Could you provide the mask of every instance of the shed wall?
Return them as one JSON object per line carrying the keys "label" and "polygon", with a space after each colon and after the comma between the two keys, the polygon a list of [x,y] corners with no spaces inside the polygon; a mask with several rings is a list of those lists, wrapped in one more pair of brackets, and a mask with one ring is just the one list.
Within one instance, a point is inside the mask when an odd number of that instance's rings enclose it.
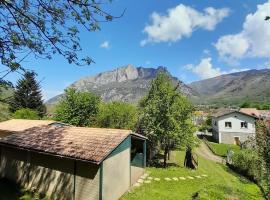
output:
{"label": "shed wall", "polygon": [[111,154],[107,159],[103,161],[102,184],[102,199],[105,200],[116,200],[118,199],[129,189],[130,185],[130,137],[129,137],[119,145]]}
{"label": "shed wall", "polygon": [[[52,198],[50,199],[65,200],[99,200],[99,166],[88,163],[75,161],[73,160],[46,155],[39,154],[5,147],[1,147],[0,177],[5,177],[20,184],[28,189],[35,188],[41,193],[43,193]],[[74,174],[76,169],[76,175]]]}

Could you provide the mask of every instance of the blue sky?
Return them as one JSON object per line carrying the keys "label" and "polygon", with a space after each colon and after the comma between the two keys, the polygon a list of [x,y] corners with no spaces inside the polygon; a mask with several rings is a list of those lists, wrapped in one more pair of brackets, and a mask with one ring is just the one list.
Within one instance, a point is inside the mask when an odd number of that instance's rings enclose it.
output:
{"label": "blue sky", "polygon": [[[115,15],[120,15],[122,11],[126,9],[125,15],[121,18],[109,23],[101,23],[101,31],[95,32],[87,32],[82,29],[80,34],[83,51],[81,52],[82,56],[90,55],[97,63],[84,67],[80,67],[68,64],[66,60],[60,56],[54,56],[52,60],[39,60],[28,58],[24,64],[38,73],[38,78],[41,82],[44,100],[63,92],[65,87],[82,77],[92,75],[128,64],[132,64],[136,66],[152,67],[165,66],[175,76],[187,83],[198,80],[212,77],[227,73],[250,69],[257,69],[269,67],[270,49],[270,30],[270,22],[264,20],[265,15],[270,12],[270,2],[260,0],[209,0],[205,1],[193,0],[178,1],[174,0],[149,0],[145,1],[123,0],[114,0],[106,9]],[[17,75],[11,75],[7,78],[15,82],[18,77]]]}

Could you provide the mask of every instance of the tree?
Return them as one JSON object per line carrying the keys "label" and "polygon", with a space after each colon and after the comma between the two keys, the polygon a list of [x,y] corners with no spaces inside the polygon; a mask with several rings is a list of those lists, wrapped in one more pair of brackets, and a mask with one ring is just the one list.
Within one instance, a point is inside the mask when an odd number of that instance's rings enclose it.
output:
{"label": "tree", "polygon": [[30,108],[24,108],[20,109],[14,112],[12,116],[14,117],[12,118],[19,119],[39,119],[39,115],[38,115],[37,111],[29,109]]}
{"label": "tree", "polygon": [[135,106],[134,105],[122,102],[114,102],[110,103],[105,103],[101,104],[99,112],[96,118],[96,124],[98,127],[109,128],[131,129],[133,129],[136,123],[137,119],[137,110]]}
{"label": "tree", "polygon": [[152,82],[148,94],[144,97],[140,103],[141,111],[137,128],[138,132],[144,134],[149,138],[150,142],[150,147],[153,151],[162,149],[164,152],[164,160],[163,164],[165,168],[167,165],[167,156],[171,150],[185,146],[191,143],[193,138],[194,127],[191,121],[191,116],[193,111],[193,107],[189,101],[180,92],[178,86],[174,87],[170,78],[166,73],[159,73],[156,78]]}
{"label": "tree", "polygon": [[118,17],[112,16],[110,13],[106,12],[104,8],[111,0],[100,1],[94,0],[8,0],[0,0],[0,60],[2,64],[7,67],[6,70],[0,70],[0,84],[7,83],[4,79],[7,74],[16,71],[24,71],[24,67],[21,65],[21,61],[25,59],[30,54],[37,58],[42,58],[51,59],[53,54],[58,54],[66,58],[69,63],[74,63],[78,65],[91,64],[93,61],[91,57],[79,58],[78,53],[81,50],[79,34],[79,27],[82,27],[88,31],[96,31],[100,29],[99,22],[109,22],[116,18],[122,17],[123,13]]}
{"label": "tree", "polygon": [[262,172],[261,171],[262,176],[263,188],[264,188],[266,192],[265,193],[266,199],[270,199],[270,120],[261,120],[257,122],[256,139],[258,153],[260,158],[262,159],[262,166],[259,166],[259,168]]}
{"label": "tree", "polygon": [[100,97],[97,96],[89,92],[80,92],[75,90],[75,89],[70,88],[65,90],[65,92],[64,96],[56,107],[55,116],[55,120],[61,121],[65,123],[71,124],[77,126],[90,126],[94,124],[95,118],[98,112],[99,108],[100,101]]}
{"label": "tree", "polygon": [[10,112],[14,112],[22,108],[28,108],[37,111],[39,116],[42,117],[45,113],[45,107],[43,104],[42,96],[39,83],[35,80],[36,73],[32,72],[26,72],[23,77],[22,79],[18,80],[14,93],[14,94],[10,102]]}

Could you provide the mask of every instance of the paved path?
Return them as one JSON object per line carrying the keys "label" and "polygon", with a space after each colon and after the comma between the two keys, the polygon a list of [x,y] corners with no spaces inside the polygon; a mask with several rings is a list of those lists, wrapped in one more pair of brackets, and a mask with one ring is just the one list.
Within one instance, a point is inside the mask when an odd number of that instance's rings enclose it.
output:
{"label": "paved path", "polygon": [[201,156],[205,158],[206,159],[214,161],[218,163],[224,163],[223,158],[220,157],[213,154],[212,152],[204,142],[202,141],[200,145],[196,150],[196,153]]}

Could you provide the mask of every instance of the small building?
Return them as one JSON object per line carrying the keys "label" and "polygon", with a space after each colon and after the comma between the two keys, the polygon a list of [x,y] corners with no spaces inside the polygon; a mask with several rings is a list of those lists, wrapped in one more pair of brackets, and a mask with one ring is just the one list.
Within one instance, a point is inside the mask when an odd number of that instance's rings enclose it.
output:
{"label": "small building", "polygon": [[[45,194],[52,199],[63,200],[115,200],[120,198],[137,180],[144,172],[146,164],[146,138],[127,130],[75,127],[56,122],[45,122],[41,125],[42,121],[16,120],[5,121],[0,123],[0,132],[6,132],[5,137],[0,138],[0,178],[4,177],[19,183],[27,189],[31,189],[35,188],[38,192]],[[23,125],[28,124],[28,126]]]}
{"label": "small building", "polygon": [[220,143],[233,144],[239,145],[250,137],[254,137],[256,132],[255,123],[257,118],[255,115],[251,115],[237,111],[232,111],[228,110],[230,111],[224,111],[220,113],[215,114],[212,119],[212,130],[213,138],[214,138],[216,142]]}

